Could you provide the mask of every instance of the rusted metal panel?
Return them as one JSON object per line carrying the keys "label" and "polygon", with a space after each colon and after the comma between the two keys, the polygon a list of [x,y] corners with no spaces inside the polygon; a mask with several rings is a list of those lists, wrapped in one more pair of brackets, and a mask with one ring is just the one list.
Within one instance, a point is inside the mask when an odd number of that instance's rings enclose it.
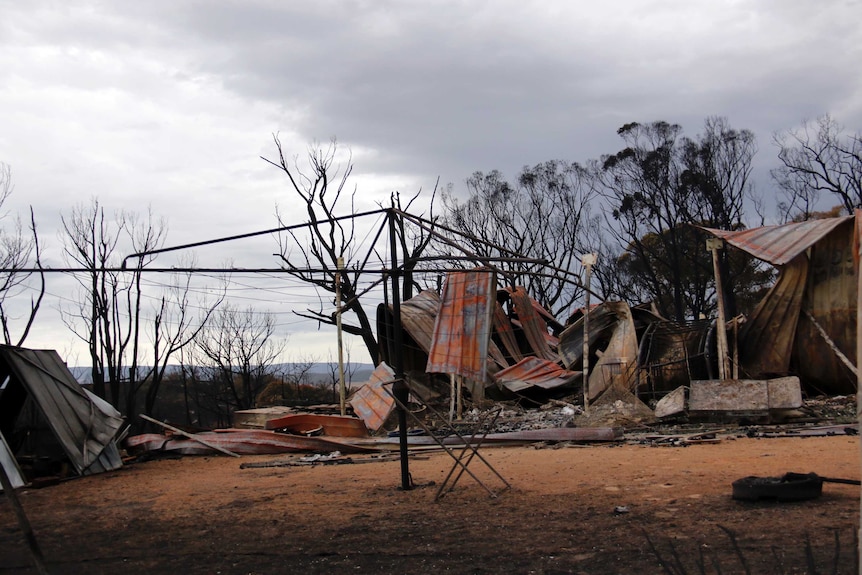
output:
{"label": "rusted metal panel", "polygon": [[128,437],[125,445],[134,452],[159,451],[174,451],[188,455],[210,455],[218,452],[207,444],[218,447],[239,455],[257,455],[299,452],[327,452],[340,451],[346,453],[365,453],[378,451],[375,449],[358,445],[346,440],[318,437],[309,437],[279,433],[274,431],[255,429],[222,429],[212,432],[207,432],[189,435],[201,439],[207,443],[175,435],[145,434]]}
{"label": "rusted metal panel", "polygon": [[487,378],[487,368],[493,311],[496,300],[496,274],[483,268],[477,270],[453,272],[447,275],[435,324],[426,371],[430,373],[444,373],[460,375],[471,380],[484,383]]}
{"label": "rusted metal panel", "polygon": [[527,357],[518,363],[495,374],[494,379],[497,383],[514,392],[518,392],[533,387],[539,387],[545,389],[551,389],[574,384],[582,378],[582,372],[565,370],[554,362],[535,357]]}
{"label": "rusted metal panel", "polygon": [[[591,352],[589,382],[589,399],[595,398],[605,391],[615,379],[622,379],[626,385],[634,384],[633,373],[637,366],[638,350],[637,336],[630,308],[625,302],[606,302],[590,311],[589,347]],[[560,337],[559,353],[564,365],[570,369],[575,366],[583,366],[583,332],[584,318],[582,315],[576,322],[564,330]]]}
{"label": "rusted metal panel", "polygon": [[268,420],[265,425],[266,430],[285,430],[289,432],[304,435],[312,434],[319,429],[324,436],[347,437],[364,437],[368,435],[368,431],[362,420],[354,417],[337,415],[304,413],[296,413],[282,416]]}
{"label": "rusted metal panel", "polygon": [[433,334],[433,328],[439,306],[439,296],[435,291],[425,290],[401,304],[402,347],[398,350],[393,350],[392,329],[393,317],[391,305],[379,304],[377,311],[377,327],[381,361],[393,364],[395,353],[400,355],[405,373],[416,371],[424,372],[427,362],[427,357]]}
{"label": "rusted metal panel", "polygon": [[[590,364],[594,365],[595,352],[604,348],[610,340],[614,329],[619,319],[617,313],[619,306],[614,304],[623,302],[606,302],[592,308],[590,312],[590,323],[589,346],[591,353]],[[560,336],[558,352],[564,366],[571,369],[583,366],[583,345],[584,317],[581,313],[575,321],[564,330]]]}
{"label": "rusted metal panel", "polygon": [[788,374],[795,340],[797,327],[808,274],[808,258],[802,255],[783,267],[776,282],[742,326],[739,335],[740,341],[739,350],[742,373],[751,378],[761,378],[768,375]]}
{"label": "rusted metal panel", "polygon": [[516,361],[520,361],[524,357],[519,348],[513,328],[500,303],[496,301],[494,311],[493,322],[494,332],[502,343],[505,353]]}
{"label": "rusted metal panel", "polygon": [[531,352],[538,357],[553,361],[557,359],[556,355],[551,348],[558,345],[558,339],[548,332],[548,324],[546,320],[537,310],[537,306],[540,308],[528,294],[523,287],[509,288],[510,297],[518,320],[513,320],[513,324],[521,328]]}
{"label": "rusted metal panel", "polygon": [[424,290],[417,295],[401,304],[401,316],[402,326],[425,353],[430,352],[436,318],[440,307],[440,297],[436,292],[429,290]]}
{"label": "rusted metal panel", "polygon": [[807,221],[782,225],[767,226],[737,231],[731,231],[703,228],[707,232],[752,255],[757,258],[775,265],[785,265],[826,236],[837,227],[852,220],[853,216],[842,217]]}
{"label": "rusted metal panel", "polygon": [[384,384],[393,382],[395,375],[393,369],[382,362],[372,373],[370,380],[353,394],[349,401],[355,413],[365,424],[368,429],[373,432],[379,430],[390,416],[395,406],[394,398],[383,388]]}
{"label": "rusted metal panel", "polygon": [[[857,275],[853,252],[854,241],[852,225],[848,222],[817,242],[811,249],[808,278],[801,308],[807,310],[841,352],[852,362],[856,364],[856,339]],[[796,353],[798,358],[799,374],[802,380],[823,392],[835,394],[848,394],[856,392],[856,376],[843,364],[809,318],[804,316],[799,319],[796,335]]]}

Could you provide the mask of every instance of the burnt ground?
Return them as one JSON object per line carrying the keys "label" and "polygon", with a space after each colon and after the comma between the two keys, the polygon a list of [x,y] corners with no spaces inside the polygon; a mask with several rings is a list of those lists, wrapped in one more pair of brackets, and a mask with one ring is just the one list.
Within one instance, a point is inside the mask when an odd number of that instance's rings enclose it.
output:
{"label": "burnt ground", "polygon": [[[860,477],[859,437],[756,438],[740,431],[718,434],[716,442],[684,446],[628,441],[612,445],[497,447],[481,451],[512,487],[493,498],[467,475],[461,478],[454,490],[436,503],[433,494],[453,463],[443,452],[420,454],[409,463],[416,489],[400,491],[400,462],[253,468],[240,468],[241,463],[286,461],[286,456],[222,457],[188,457],[133,463],[116,472],[66,481],[49,487],[18,491],[52,573],[74,574],[95,573],[273,574],[282,573],[604,573],[856,573],[855,537],[861,496],[857,486],[826,483],[821,498],[793,503],[735,501],[731,497],[731,481],[747,475],[773,476],[793,471],[856,479]],[[9,501],[0,497],[0,575],[35,573]],[[495,491],[503,485],[476,460],[469,466]]]}

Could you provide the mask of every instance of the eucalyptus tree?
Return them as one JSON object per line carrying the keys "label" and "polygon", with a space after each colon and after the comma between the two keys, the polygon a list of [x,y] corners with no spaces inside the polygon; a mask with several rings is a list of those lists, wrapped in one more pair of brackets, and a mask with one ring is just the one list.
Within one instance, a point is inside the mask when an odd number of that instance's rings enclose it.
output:
{"label": "eucalyptus tree", "polygon": [[[596,173],[607,208],[606,228],[616,241],[619,257],[604,258],[622,269],[621,277],[636,277],[638,281],[627,281],[629,296],[637,300],[654,302],[661,313],[678,321],[710,314],[715,304],[712,264],[703,244],[707,234],[692,226],[739,229],[746,225],[746,205],[759,206],[751,180],[752,161],[756,151],[755,137],[749,130],[733,130],[724,118],[707,118],[703,133],[695,138],[684,137],[681,126],[660,121],[647,124],[629,123],[617,130],[625,145],[618,153],[603,156],[596,166]],[[723,255],[723,276],[730,312],[734,313],[733,295],[740,291],[760,289],[770,276],[749,258],[735,257],[732,262]]]}
{"label": "eucalyptus tree", "polygon": [[775,134],[773,140],[779,150],[778,157],[782,164],[770,173],[784,194],[785,200],[781,206],[785,219],[807,220],[818,209],[817,202],[824,194],[833,198],[848,213],[862,206],[862,132],[849,133],[827,114],[813,122],[805,121],[800,128],[783,131]]}
{"label": "eucalyptus tree", "polygon": [[511,183],[497,169],[487,173],[476,172],[466,181],[467,195],[462,199],[451,189],[443,195],[443,222],[446,227],[460,232],[460,241],[465,249],[480,260],[492,258],[510,285],[523,285],[536,300],[555,315],[569,311],[582,294],[577,278],[580,268],[580,258],[585,250],[585,237],[595,188],[589,172],[581,165],[560,160],[552,160],[523,168]]}

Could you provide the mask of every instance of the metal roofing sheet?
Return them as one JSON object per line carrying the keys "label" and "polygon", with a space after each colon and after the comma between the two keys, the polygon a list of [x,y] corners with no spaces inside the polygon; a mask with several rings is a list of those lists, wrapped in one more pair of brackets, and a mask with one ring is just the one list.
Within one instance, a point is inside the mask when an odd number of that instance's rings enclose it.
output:
{"label": "metal roofing sheet", "polygon": [[114,440],[123,424],[122,416],[106,402],[92,399],[74,378],[55,350],[32,350],[0,345],[0,356],[16,385],[23,387],[33,399],[71,462],[80,475],[117,468],[122,465]]}
{"label": "metal roofing sheet", "polygon": [[529,296],[524,288],[520,286],[509,290],[518,319],[515,325],[519,325],[522,329],[532,352],[537,356],[549,360],[556,360],[556,355],[551,349],[551,345],[558,345],[558,340],[549,333],[547,327],[547,322],[537,310],[540,306]]}
{"label": "metal roofing sheet", "polygon": [[425,290],[401,304],[401,325],[426,354],[430,351],[436,318],[440,304],[440,297],[435,291]]}
{"label": "metal roofing sheet", "polygon": [[484,382],[487,376],[487,362],[490,341],[493,309],[496,302],[496,274],[486,269],[477,269],[469,271],[450,272],[447,276],[435,325],[426,371],[430,373],[447,373],[460,375],[475,381]]}
{"label": "metal roofing sheet", "polygon": [[544,389],[551,389],[572,383],[582,377],[582,372],[565,370],[555,362],[535,357],[527,357],[518,363],[495,374],[493,379],[501,385],[514,392],[521,391],[530,387],[540,387]]}
{"label": "metal roofing sheet", "polygon": [[381,428],[394,409],[395,403],[391,395],[384,389],[384,385],[394,381],[395,375],[393,370],[385,363],[380,363],[372,373],[370,380],[356,391],[349,401],[355,413],[365,424],[369,430],[376,431]]}
{"label": "metal roofing sheet", "polygon": [[704,230],[755,257],[775,265],[783,265],[789,262],[828,234],[841,224],[850,220],[853,216],[815,220],[772,226],[766,226],[740,231],[730,231],[707,228],[703,228]]}

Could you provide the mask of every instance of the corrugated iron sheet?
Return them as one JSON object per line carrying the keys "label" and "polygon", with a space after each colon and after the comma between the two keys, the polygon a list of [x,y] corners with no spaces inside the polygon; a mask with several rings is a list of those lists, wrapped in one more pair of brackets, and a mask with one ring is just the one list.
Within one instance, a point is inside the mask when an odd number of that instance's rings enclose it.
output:
{"label": "corrugated iron sheet", "polygon": [[401,304],[401,316],[402,326],[426,354],[430,351],[434,331],[434,327],[440,304],[440,297],[435,291],[426,290]]}
{"label": "corrugated iron sheet", "polygon": [[795,259],[781,270],[779,278],[740,329],[740,339],[742,343],[739,347],[741,369],[746,378],[761,378],[771,375],[782,375],[790,372],[790,364],[805,287],[808,275],[808,259],[803,257]]}
{"label": "corrugated iron sheet", "polygon": [[[55,350],[32,350],[0,345],[0,380],[11,377],[0,401],[0,418],[2,425],[13,426],[28,396],[32,398],[63,450],[78,473],[83,475],[116,469],[123,465],[114,439],[123,425],[123,418],[110,404],[86,392],[74,378]],[[11,431],[4,426],[4,431]]]}
{"label": "corrugated iron sheet", "polygon": [[453,272],[447,276],[435,325],[426,371],[430,373],[446,373],[459,375],[477,382],[486,382],[493,309],[496,302],[496,274],[483,268],[478,270]]}
{"label": "corrugated iron sheet", "polygon": [[515,334],[512,325],[499,302],[496,302],[494,311],[493,324],[494,330],[502,344],[507,355],[516,361],[520,361],[524,357],[519,348]]}
{"label": "corrugated iron sheet", "polygon": [[773,226],[766,226],[740,231],[730,231],[704,228],[702,229],[757,258],[777,266],[786,264],[827,235],[840,225],[851,220],[853,216],[823,219]]}
{"label": "corrugated iron sheet", "polygon": [[[856,362],[856,340],[857,276],[853,258],[853,226],[849,225],[839,228],[819,241],[811,251],[808,278],[801,308],[808,310],[842,353],[852,361]],[[839,359],[809,318],[804,316],[799,319],[796,336],[796,344],[800,377],[806,384],[827,393],[838,394],[848,394],[856,392],[856,377]]]}
{"label": "corrugated iron sheet", "polygon": [[538,305],[527,293],[525,288],[519,286],[509,290],[510,295],[518,320],[512,322],[521,328],[533,354],[543,359],[556,360],[556,355],[550,348],[558,344],[558,340],[548,332],[547,323],[537,310]]}
{"label": "corrugated iron sheet", "polygon": [[391,367],[381,362],[373,372],[368,382],[357,390],[350,399],[349,402],[357,416],[362,419],[368,429],[373,432],[379,430],[391,414],[395,406],[395,402],[392,396],[384,389],[383,385],[394,381],[395,374]]}
{"label": "corrugated iron sheet", "polygon": [[539,387],[545,389],[551,389],[575,383],[582,378],[582,372],[565,370],[555,362],[535,357],[527,357],[516,364],[499,372],[494,375],[494,380],[499,384],[514,392],[522,391],[531,387]]}

